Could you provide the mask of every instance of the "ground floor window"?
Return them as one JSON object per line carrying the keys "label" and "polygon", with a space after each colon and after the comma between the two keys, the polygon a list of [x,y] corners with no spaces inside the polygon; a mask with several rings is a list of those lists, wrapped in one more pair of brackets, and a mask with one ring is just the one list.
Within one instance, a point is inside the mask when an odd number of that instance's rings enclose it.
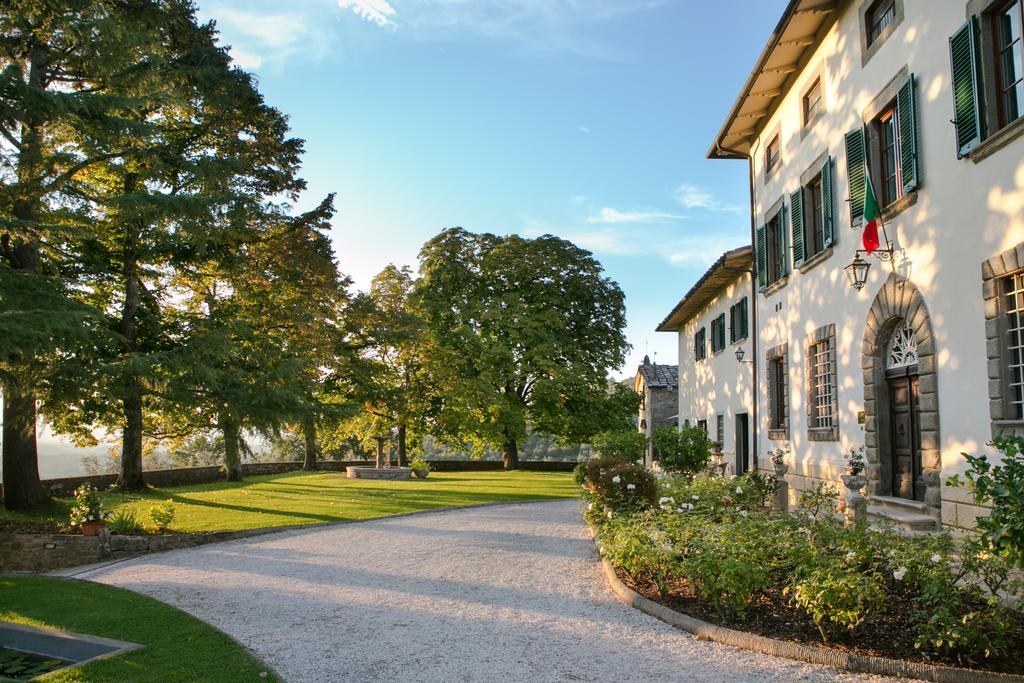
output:
{"label": "ground floor window", "polygon": [[835,325],[833,324],[818,329],[807,337],[806,352],[807,399],[808,415],[808,435],[811,440],[838,440],[837,417],[837,381]]}

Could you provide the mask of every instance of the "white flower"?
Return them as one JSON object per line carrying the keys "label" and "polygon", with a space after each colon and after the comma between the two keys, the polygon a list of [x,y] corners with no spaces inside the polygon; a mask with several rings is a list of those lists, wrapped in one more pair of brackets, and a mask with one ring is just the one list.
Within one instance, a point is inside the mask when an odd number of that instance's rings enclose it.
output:
{"label": "white flower", "polygon": [[641,465],[643,464],[643,460],[642,459],[638,459],[636,462],[637,465]]}
{"label": "white flower", "polygon": [[616,483],[620,483],[621,479],[622,478],[618,475],[616,475],[612,478],[612,482],[618,484]]}
{"label": "white flower", "polygon": [[699,496],[694,494],[694,495],[691,496],[691,499],[695,501],[699,501]]}
{"label": "white flower", "polygon": [[694,509],[694,505],[691,503],[686,503],[687,508],[691,510]]}
{"label": "white flower", "polygon": [[669,503],[673,503],[675,502],[673,498],[668,496],[664,496],[659,499],[659,504]]}
{"label": "white flower", "polygon": [[743,489],[739,486],[737,486],[735,490],[735,491],[737,494],[741,494],[743,493]]}
{"label": "white flower", "polygon": [[628,489],[626,490],[633,490],[636,488],[635,484],[631,483],[629,483],[626,488]]}
{"label": "white flower", "polygon": [[856,553],[853,551],[849,551],[846,555],[846,559],[851,560],[855,558],[856,558]]}
{"label": "white flower", "polygon": [[743,517],[747,517],[748,516],[748,512],[746,510],[742,510],[739,514]]}
{"label": "white flower", "polygon": [[608,512],[607,510],[607,517],[608,519],[612,519],[613,517],[613,513],[610,509]]}
{"label": "white flower", "polygon": [[942,559],[940,555],[938,554],[933,554],[935,555],[931,556],[930,561],[934,564],[938,564]]}
{"label": "white flower", "polygon": [[894,571],[893,574],[894,578],[898,581],[902,581],[904,577],[907,572],[907,567],[901,567]]}
{"label": "white flower", "polygon": [[681,513],[686,512],[686,504],[683,504],[683,505],[679,507],[677,511]]}
{"label": "white flower", "polygon": [[588,504],[587,510],[589,511],[593,509],[594,505],[594,503],[592,502]]}

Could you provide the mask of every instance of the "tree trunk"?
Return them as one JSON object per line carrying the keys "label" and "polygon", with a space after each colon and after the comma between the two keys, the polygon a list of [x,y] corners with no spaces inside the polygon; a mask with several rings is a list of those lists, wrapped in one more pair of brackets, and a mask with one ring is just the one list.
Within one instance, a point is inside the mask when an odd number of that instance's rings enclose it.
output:
{"label": "tree trunk", "polygon": [[400,424],[398,427],[398,432],[397,436],[398,442],[398,467],[405,467],[408,465],[407,452],[407,428],[405,424]]}
{"label": "tree trunk", "polygon": [[37,506],[45,502],[48,498],[39,478],[36,438],[36,414],[35,399],[31,392],[21,392],[9,385],[4,387],[3,400],[3,440],[2,455],[4,504],[7,509],[24,509]]}
{"label": "tree trunk", "polygon": [[227,481],[242,481],[244,477],[242,472],[239,443],[240,429],[238,422],[232,417],[223,413],[220,417],[220,426],[224,440],[225,457],[224,468]]}
{"label": "tree trunk", "polygon": [[504,469],[509,470],[513,470],[518,469],[519,465],[517,442],[514,438],[510,437],[509,431],[506,427],[503,431],[505,439],[503,446],[503,457]]}
{"label": "tree trunk", "polygon": [[125,423],[122,432],[122,443],[120,463],[120,473],[116,484],[121,490],[136,491],[145,490],[147,486],[144,479],[142,462],[143,422],[143,413],[141,392],[135,387],[131,387],[128,394],[123,401],[123,408]]}
{"label": "tree trunk", "polygon": [[318,450],[315,421],[312,417],[308,417],[303,421],[304,445],[304,457],[303,470],[315,470],[317,462]]}
{"label": "tree trunk", "polygon": [[[2,457],[5,508],[22,509],[39,505],[48,498],[39,479],[36,437],[36,408],[35,393],[32,388],[15,386],[16,381],[6,382],[3,395],[3,434]],[[18,153],[17,172],[17,192],[13,204],[13,214],[24,227],[38,223],[42,202],[35,189],[41,174],[43,146],[43,123],[37,109],[27,105],[21,113],[21,148]],[[0,238],[0,251],[12,270],[33,274],[38,270],[40,247],[35,238],[4,233]],[[28,86],[45,90],[50,57],[45,45],[36,42],[30,50]],[[32,352],[28,350],[23,357],[5,359],[13,365],[29,369],[34,359]]]}
{"label": "tree trunk", "polygon": [[[143,405],[142,401],[143,391],[141,379],[137,371],[130,369],[124,380],[123,417],[121,468],[118,484],[119,488],[126,490],[144,490],[146,486],[143,475]],[[124,298],[119,331],[125,340],[124,355],[131,356],[138,352],[137,333],[137,320],[140,303],[140,284],[138,275],[137,250],[138,233],[131,217],[125,221],[126,236],[123,255]],[[136,185],[134,175],[128,174],[124,181],[124,195],[133,193]],[[130,368],[135,364],[129,363]]]}

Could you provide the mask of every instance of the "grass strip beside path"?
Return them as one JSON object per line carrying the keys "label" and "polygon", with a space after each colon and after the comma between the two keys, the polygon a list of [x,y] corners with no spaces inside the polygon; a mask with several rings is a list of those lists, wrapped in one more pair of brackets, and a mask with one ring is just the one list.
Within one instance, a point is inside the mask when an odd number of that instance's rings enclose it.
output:
{"label": "grass strip beside path", "polygon": [[267,667],[223,633],[177,609],[130,591],[89,582],[35,577],[0,577],[0,620],[33,626],[54,628],[138,643],[144,648],[47,676],[47,682],[138,682],[153,683],[185,681],[216,681],[220,683],[279,680]]}
{"label": "grass strip beside path", "polygon": [[[144,525],[151,526],[148,514],[149,507],[166,499],[174,501],[176,513],[170,532],[210,532],[369,519],[423,510],[479,504],[578,497],[579,490],[569,473],[518,471],[485,471],[481,472],[436,472],[426,479],[401,481],[346,479],[341,472],[299,472],[251,477],[242,482],[221,482],[153,490],[143,494],[127,494],[111,491],[103,493],[105,509],[111,511],[132,510]],[[66,525],[71,504],[70,499],[56,499],[48,507],[32,512],[13,512],[0,509],[0,521],[19,526],[36,522]]]}

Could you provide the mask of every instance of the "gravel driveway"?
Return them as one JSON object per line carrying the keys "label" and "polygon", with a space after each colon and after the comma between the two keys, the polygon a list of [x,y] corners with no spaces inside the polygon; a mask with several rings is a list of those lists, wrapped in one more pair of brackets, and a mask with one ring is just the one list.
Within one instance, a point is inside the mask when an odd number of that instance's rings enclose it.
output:
{"label": "gravel driveway", "polygon": [[618,602],[605,583],[576,500],[454,510],[295,531],[143,557],[81,574],[82,578],[138,591],[180,608],[220,628],[260,656],[288,681],[503,681],[773,681],[878,680],[737,650],[694,638]]}

